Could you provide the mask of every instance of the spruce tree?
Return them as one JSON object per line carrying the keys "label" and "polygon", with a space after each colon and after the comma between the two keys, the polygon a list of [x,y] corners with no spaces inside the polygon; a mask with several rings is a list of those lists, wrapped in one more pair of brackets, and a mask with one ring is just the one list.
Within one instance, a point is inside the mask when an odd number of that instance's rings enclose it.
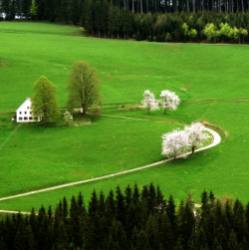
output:
{"label": "spruce tree", "polygon": [[125,223],[127,214],[126,213],[126,208],[125,199],[123,194],[119,186],[118,188],[117,186],[116,191],[116,219],[122,223]]}

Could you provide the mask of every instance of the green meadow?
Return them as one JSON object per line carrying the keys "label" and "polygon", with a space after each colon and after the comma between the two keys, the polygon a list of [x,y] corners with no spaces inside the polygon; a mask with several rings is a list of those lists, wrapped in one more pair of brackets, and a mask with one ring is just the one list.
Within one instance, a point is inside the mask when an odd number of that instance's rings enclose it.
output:
{"label": "green meadow", "polygon": [[[180,160],[160,167],[112,179],[11,200],[0,203],[0,209],[22,210],[29,211],[32,207],[39,208],[42,204],[46,206],[55,204],[64,196],[70,197],[81,191],[87,200],[94,189],[106,191],[119,185],[123,186],[136,184],[140,186],[151,183],[158,184],[166,195],[174,194],[178,202],[190,193],[197,202],[203,190],[211,190],[219,197],[239,198],[245,203],[249,198],[249,46],[234,45],[154,43],[103,39],[84,37],[80,29],[75,27],[41,23],[10,23],[0,22],[0,197],[90,178],[133,168],[161,160],[161,134],[195,121],[207,121],[219,127],[223,137],[222,145],[184,160]],[[88,61],[96,70],[101,84],[102,108],[102,116],[89,122],[80,123],[76,126],[66,127],[61,126],[45,128],[32,125],[17,125],[11,122],[11,117],[20,104],[30,95],[35,81],[42,75],[46,75],[56,86],[59,105],[64,108],[67,98],[67,86],[70,70],[73,63],[79,60]],[[161,90],[168,89],[175,91],[182,98],[182,103],[178,111],[165,114],[161,112],[149,114],[145,111],[128,108],[140,103],[145,89],[149,89],[159,96]]]}

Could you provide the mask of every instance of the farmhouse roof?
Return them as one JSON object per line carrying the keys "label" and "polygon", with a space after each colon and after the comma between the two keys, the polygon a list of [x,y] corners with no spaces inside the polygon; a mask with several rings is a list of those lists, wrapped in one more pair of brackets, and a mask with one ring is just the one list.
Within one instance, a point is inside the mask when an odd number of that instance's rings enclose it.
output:
{"label": "farmhouse roof", "polygon": [[28,107],[31,107],[32,101],[31,103],[31,98],[29,97],[27,98],[26,99],[22,104],[21,104],[17,110],[17,111],[25,109]]}

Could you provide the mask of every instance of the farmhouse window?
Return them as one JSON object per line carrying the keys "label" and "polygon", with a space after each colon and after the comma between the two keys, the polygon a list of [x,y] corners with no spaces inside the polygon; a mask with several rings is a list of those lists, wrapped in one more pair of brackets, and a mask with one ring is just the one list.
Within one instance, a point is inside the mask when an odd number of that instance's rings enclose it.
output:
{"label": "farmhouse window", "polygon": [[28,120],[28,118],[26,117],[24,117],[24,120]]}
{"label": "farmhouse window", "polygon": [[32,117],[29,117],[29,120],[32,120]]}
{"label": "farmhouse window", "polygon": [[21,110],[19,113],[20,114],[22,114]]}

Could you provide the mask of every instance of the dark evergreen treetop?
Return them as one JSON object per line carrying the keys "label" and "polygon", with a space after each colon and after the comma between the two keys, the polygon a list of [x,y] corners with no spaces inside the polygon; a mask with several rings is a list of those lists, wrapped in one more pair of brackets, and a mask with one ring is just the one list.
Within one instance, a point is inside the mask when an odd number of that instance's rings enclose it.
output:
{"label": "dark evergreen treetop", "polygon": [[85,206],[82,194],[72,197],[70,204],[65,197],[52,212],[51,207],[47,210],[43,207],[36,213],[33,209],[29,216],[15,215],[7,217],[0,222],[0,250],[6,250],[18,249],[23,250],[35,249],[44,250],[66,249],[103,250],[169,250],[184,249],[188,250],[199,249],[249,249],[249,205],[245,206],[238,200],[233,201],[216,199],[212,193],[203,192],[202,197],[202,203],[196,206],[190,197],[176,206],[173,197],[165,198],[158,187],[151,184],[139,190],[137,186],[122,189],[117,187],[115,191],[111,191],[106,195],[94,191],[87,206]]}

